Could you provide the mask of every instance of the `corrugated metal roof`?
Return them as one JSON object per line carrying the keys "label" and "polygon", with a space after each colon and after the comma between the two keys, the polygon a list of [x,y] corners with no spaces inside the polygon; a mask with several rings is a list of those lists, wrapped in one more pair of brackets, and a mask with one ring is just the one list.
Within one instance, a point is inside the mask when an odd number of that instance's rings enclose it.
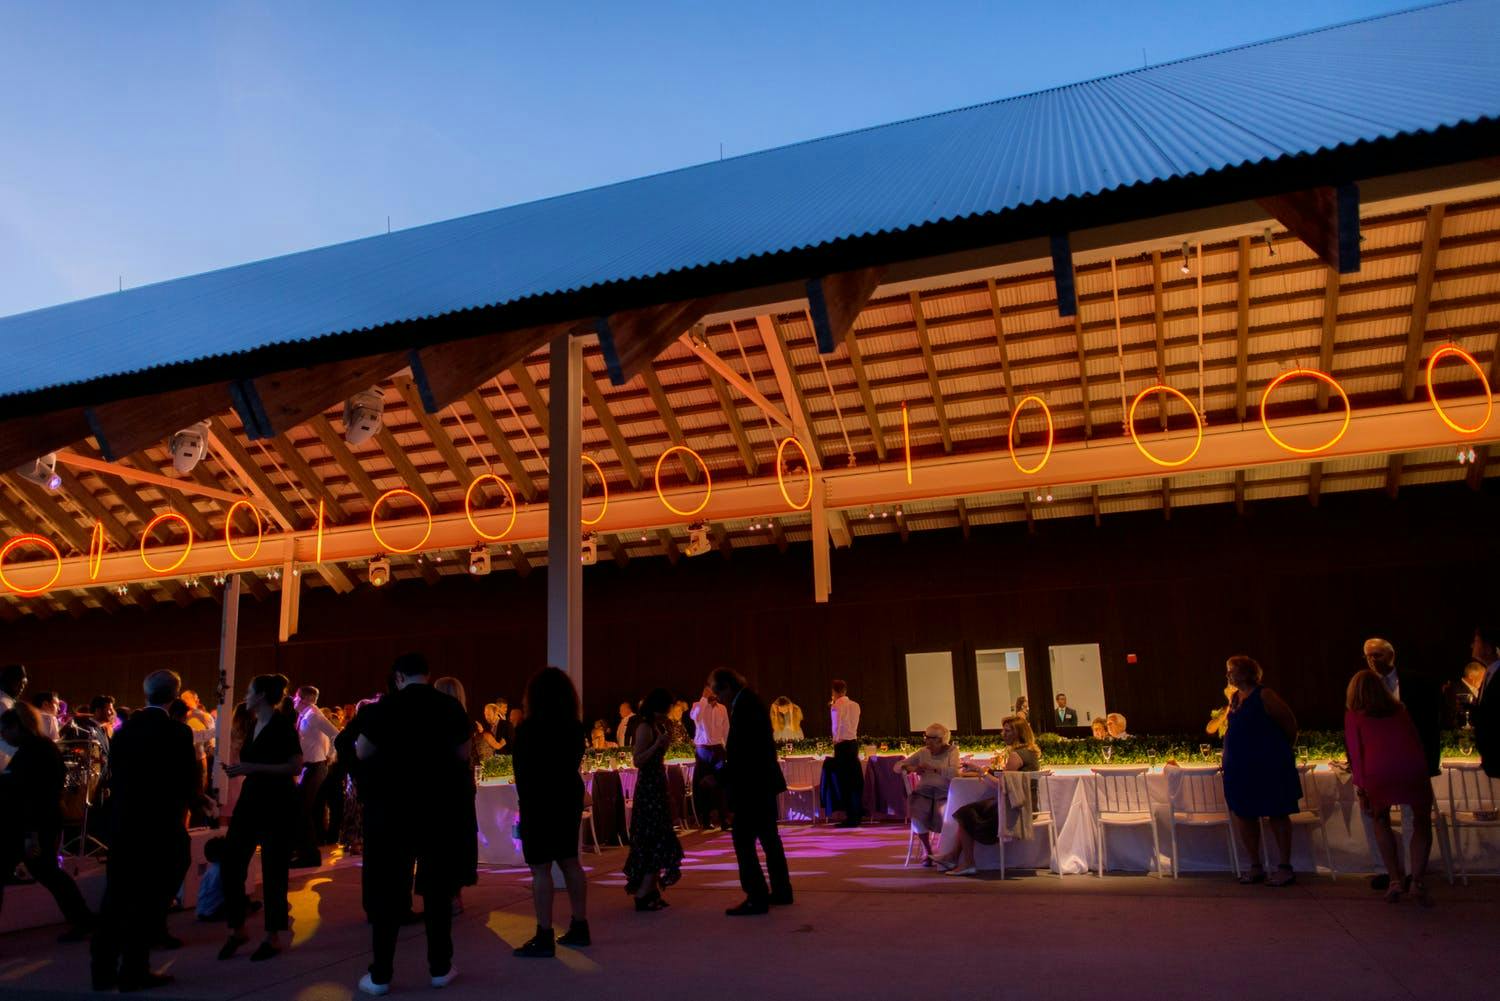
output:
{"label": "corrugated metal roof", "polygon": [[403,322],[741,261],[934,224],[1500,117],[1500,47],[1494,44],[1500,4],[1493,0],[1459,2],[1379,17],[904,122],[881,126],[0,319],[0,340],[11,361],[0,374],[0,397]]}

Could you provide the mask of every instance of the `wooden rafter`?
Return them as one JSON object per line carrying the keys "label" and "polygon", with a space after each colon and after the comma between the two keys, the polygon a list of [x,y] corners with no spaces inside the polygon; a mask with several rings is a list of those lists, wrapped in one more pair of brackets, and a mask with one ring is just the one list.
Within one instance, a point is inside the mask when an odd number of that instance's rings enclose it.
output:
{"label": "wooden rafter", "polygon": [[664,553],[672,564],[676,564],[680,557],[680,552],[675,539],[670,530],[663,528],[657,530],[657,536],[662,546]]}
{"label": "wooden rafter", "polygon": [[780,396],[799,442],[807,452],[813,470],[822,469],[825,458],[814,433],[806,398],[791,361],[783,329],[773,316],[757,315],[756,323]]}
{"label": "wooden rafter", "polygon": [[921,350],[944,451],[952,452],[953,443],[943,399],[939,376],[930,338],[927,331],[926,321],[918,292],[913,291],[908,295],[913,317],[916,337]]}
{"label": "wooden rafter", "polygon": [[1476,491],[1480,489],[1491,456],[1491,446],[1487,444],[1479,446],[1475,451],[1476,457],[1474,462],[1470,464],[1466,476],[1466,482],[1469,488]]}
{"label": "wooden rafter", "polygon": [[1246,476],[1244,470],[1237,470],[1234,475],[1234,501],[1237,515],[1244,516],[1246,512]]}
{"label": "wooden rafter", "polygon": [[1170,521],[1172,512],[1172,494],[1170,481],[1167,477],[1162,477],[1160,486],[1161,496],[1161,504],[1164,520]]}
{"label": "wooden rafter", "polygon": [[702,298],[635,310],[624,311],[596,321],[595,326],[609,379],[613,385],[623,386],[668,344],[694,325],[716,305],[716,298]]}
{"label": "wooden rafter", "polygon": [[[1162,385],[1166,384],[1166,327],[1164,315],[1164,302],[1162,276],[1162,256],[1160,251],[1153,251],[1151,255],[1153,311],[1157,384]],[[1158,419],[1161,430],[1165,431],[1168,427],[1168,418],[1166,406],[1166,393],[1157,393],[1155,399]]]}
{"label": "wooden rafter", "polygon": [[1357,187],[1352,184],[1343,184],[1336,187],[1326,186],[1257,199],[1258,203],[1329,266],[1344,274],[1359,271],[1360,250],[1359,241],[1359,200]]}
{"label": "wooden rafter", "polygon": [[968,511],[965,501],[960,498],[955,502],[955,510],[962,536],[966,540],[970,539],[971,532],[971,528]]}
{"label": "wooden rafter", "polygon": [[[648,363],[641,371],[642,378],[672,443],[679,445],[687,445],[687,440],[653,365]],[[686,475],[690,483],[697,483],[699,476],[699,469],[696,463],[688,462],[685,466]]]}
{"label": "wooden rafter", "polygon": [[1421,254],[1411,309],[1411,315],[1401,386],[1403,399],[1410,401],[1414,398],[1418,380],[1418,371],[1423,355],[1428,316],[1444,217],[1445,205],[1437,204],[1429,208],[1425,225]]}
{"label": "wooden rafter", "polygon": [[1074,335],[1076,346],[1082,413],[1085,439],[1091,437],[1093,431],[1086,352],[1080,311],[1073,314]]}
{"label": "wooden rafter", "polygon": [[[1336,269],[1328,267],[1325,271],[1325,287],[1319,362],[1320,370],[1331,375],[1333,365],[1337,332],[1338,308],[1340,290],[1339,285],[1339,275]],[[1328,406],[1330,390],[1328,384],[1319,380],[1317,387],[1316,401],[1319,411],[1326,410]]]}
{"label": "wooden rafter", "polygon": [[770,522],[771,537],[779,552],[784,554],[787,550],[789,545],[785,530],[779,518],[772,518]]}
{"label": "wooden rafter", "polygon": [[443,427],[439,419],[425,410],[417,388],[412,380],[398,376],[395,380],[396,389],[460,486],[468,487],[476,476],[454,441]]}
{"label": "wooden rafter", "polygon": [[787,412],[770,401],[749,381],[743,377],[708,346],[699,327],[682,336],[681,342],[702,362],[710,377],[719,379],[731,386],[747,399],[761,409],[768,419],[780,425],[789,431],[794,431],[794,426]]}
{"label": "wooden rafter", "polygon": [[737,406],[724,379],[713,368],[706,368],[705,371],[723,414],[730,433],[740,454],[746,473],[751,476],[757,475],[759,464],[752,444],[749,439],[738,413]]}
{"label": "wooden rafter", "polygon": [[1034,514],[1031,496],[1029,492],[1023,492],[1023,504],[1028,534],[1033,536],[1037,535],[1038,530]]}
{"label": "wooden rafter", "polygon": [[1404,453],[1394,453],[1389,455],[1385,487],[1385,491],[1390,498],[1394,500],[1398,497],[1405,460]]}
{"label": "wooden rafter", "polygon": [[395,352],[336,361],[237,381],[230,386],[232,400],[250,439],[255,440],[285,433],[357,392],[378,384],[409,363],[405,353]]}
{"label": "wooden rafter", "polygon": [[349,516],[336,496],[316,473],[294,444],[283,434],[277,434],[273,439],[273,447],[286,465],[290,474],[295,477],[300,484],[324,502],[326,520],[341,523],[348,520]]}
{"label": "wooden rafter", "polygon": [[382,426],[376,435],[376,440],[385,456],[392,464],[403,486],[417,494],[430,509],[436,510],[439,506],[435,496],[411,461],[404,448],[397,440],[388,427]]}
{"label": "wooden rafter", "polygon": [[628,565],[630,557],[626,546],[618,534],[609,534],[603,537],[607,547],[615,563],[621,567]]}
{"label": "wooden rafter", "polygon": [[582,373],[582,382],[591,408],[609,440],[619,462],[633,489],[640,489],[644,481],[638,464],[626,438],[621,431],[592,373],[586,369]]}
{"label": "wooden rafter", "polygon": [[878,461],[885,462],[887,455],[885,434],[873,396],[857,340],[857,332],[852,326],[845,336],[845,344],[849,359],[871,434]]}
{"label": "wooden rafter", "polygon": [[818,351],[825,354],[833,352],[853,325],[875,291],[884,272],[884,268],[868,268],[808,280],[807,285],[810,318]]}
{"label": "wooden rafter", "polygon": [[413,350],[407,357],[425,409],[435,414],[516,363],[522,362],[531,351],[550,343],[555,336],[581,327],[577,321],[507,331],[453,341]]}
{"label": "wooden rafter", "polygon": [[462,398],[506,468],[515,486],[516,492],[527,502],[534,500],[537,492],[535,485],[523,462],[510,443],[504,431],[478,390],[473,390]]}
{"label": "wooden rafter", "polygon": [[1102,526],[1102,508],[1098,484],[1091,485],[1091,502],[1092,514],[1095,527],[1098,528]]}
{"label": "wooden rafter", "polygon": [[992,318],[1001,366],[1002,377],[1009,410],[1013,412],[1016,402],[1016,398],[1007,342],[1000,303],[997,282],[990,277],[986,282]]}
{"label": "wooden rafter", "polygon": [[1237,419],[1243,421],[1247,413],[1247,390],[1249,347],[1250,256],[1250,237],[1243,236],[1238,239],[1238,258],[1236,360],[1235,406]]}
{"label": "wooden rafter", "polygon": [[542,434],[545,435],[549,426],[549,416],[548,405],[530,374],[524,360],[511,366],[508,370],[522,394],[535,419],[539,424]]}
{"label": "wooden rafter", "polygon": [[380,495],[380,491],[366,472],[360,462],[324,415],[318,414],[309,419],[308,425],[348,479],[360,494],[367,506],[373,506]]}
{"label": "wooden rafter", "polygon": [[[284,530],[295,530],[300,527],[301,518],[279,488],[275,486],[253,458],[239,443],[238,439],[218,417],[210,418],[210,434],[212,451],[244,488],[267,509]],[[212,476],[201,462],[194,470],[195,475],[200,469],[212,480]]]}

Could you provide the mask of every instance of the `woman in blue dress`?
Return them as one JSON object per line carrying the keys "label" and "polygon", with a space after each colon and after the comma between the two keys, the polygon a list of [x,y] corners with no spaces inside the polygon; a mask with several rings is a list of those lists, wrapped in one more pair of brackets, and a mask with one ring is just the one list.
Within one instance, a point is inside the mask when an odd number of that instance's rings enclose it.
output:
{"label": "woman in blue dress", "polygon": [[[1290,708],[1277,694],[1261,685],[1263,671],[1258,662],[1248,656],[1235,656],[1226,661],[1226,677],[1232,689],[1223,742],[1223,782],[1226,801],[1251,865],[1239,881],[1246,884],[1264,882],[1271,886],[1287,886],[1296,881],[1291,861],[1291,826],[1288,815],[1298,812],[1302,790],[1294,749],[1298,725]],[[1260,818],[1266,818],[1278,852],[1277,872],[1267,878],[1262,865]]]}

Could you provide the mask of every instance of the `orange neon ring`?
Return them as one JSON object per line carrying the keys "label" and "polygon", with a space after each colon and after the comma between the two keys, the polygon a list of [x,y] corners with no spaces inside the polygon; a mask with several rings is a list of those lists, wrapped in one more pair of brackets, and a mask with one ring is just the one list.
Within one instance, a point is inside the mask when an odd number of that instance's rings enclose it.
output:
{"label": "orange neon ring", "polygon": [[590,456],[582,455],[582,461],[593,465],[601,484],[603,504],[597,516],[591,520],[580,518],[581,525],[586,526],[598,525],[604,518],[607,511],[609,499],[608,483],[598,462]]}
{"label": "orange neon ring", "polygon": [[[392,488],[381,495],[371,509],[370,516],[371,532],[382,549],[396,553],[409,553],[417,550],[426,542],[432,531],[432,519],[430,510],[424,501],[412,491],[406,488]],[[427,519],[426,531],[416,543],[406,548],[391,546],[380,535],[376,522],[378,511],[381,505],[394,495],[404,495],[412,497],[422,508]]]}
{"label": "orange neon ring", "polygon": [[[1009,426],[1007,441],[1008,449],[1013,462],[1019,471],[1028,476],[1037,473],[1048,463],[1054,444],[1054,426],[1050,409],[1041,397],[1030,395],[1023,398],[1013,411]],[[1015,426],[1019,415],[1026,405],[1033,402],[1041,407],[1046,420],[1047,434],[1047,444],[1041,461],[1034,466],[1029,468],[1022,465],[1016,455],[1014,443]]]}
{"label": "orange neon ring", "polygon": [[[516,522],[518,514],[514,495],[507,483],[494,473],[481,474],[472,481],[466,492],[464,505],[466,518],[471,527],[480,538],[489,541],[497,541],[509,534]],[[472,496],[475,489],[486,479],[492,480],[501,487],[509,501],[511,512],[510,520],[504,530],[497,534],[489,534],[482,530],[475,521],[472,512]]]}
{"label": "orange neon ring", "polygon": [[105,544],[105,535],[102,523],[96,520],[91,535],[88,562],[88,576],[90,581],[96,580],[102,563]]}
{"label": "orange neon ring", "polygon": [[[243,563],[253,559],[257,555],[262,544],[264,527],[262,517],[259,511],[250,501],[242,499],[234,502],[226,514],[224,535],[226,548],[230,556],[238,562]],[[255,516],[257,528],[257,533],[254,547],[248,556],[240,556],[234,546],[231,536],[233,517],[237,509],[242,506],[249,508]]]}
{"label": "orange neon ring", "polygon": [[[180,567],[186,560],[191,551],[193,539],[193,534],[191,526],[183,515],[175,511],[168,511],[154,517],[142,533],[140,548],[140,555],[142,563],[153,572],[160,574],[170,573]],[[151,563],[146,554],[146,545],[155,527],[164,521],[174,519],[181,523],[187,533],[187,541],[181,554],[176,561],[166,567],[159,567]]]}
{"label": "orange neon ring", "polygon": [[[1483,430],[1488,424],[1493,412],[1493,394],[1487,376],[1471,354],[1454,344],[1448,344],[1439,348],[1431,355],[1427,366],[1426,381],[1429,399],[1441,420],[1454,431],[1460,434],[1474,434]],[[1486,409],[1484,418],[1480,423],[1472,427],[1464,427],[1451,420],[1438,400],[1434,391],[1433,376],[1436,362],[1449,355],[1456,356],[1464,360],[1478,376],[1484,389],[1486,397]]]}
{"label": "orange neon ring", "polygon": [[[655,487],[659,498],[665,507],[674,514],[685,517],[691,517],[703,511],[708,504],[712,494],[712,486],[711,473],[699,454],[686,445],[676,444],[665,450],[657,460],[654,476]],[[682,510],[675,507],[667,500],[660,487],[660,472],[662,464],[667,457],[678,450],[692,455],[703,469],[705,478],[706,492],[702,502],[693,510]]]}
{"label": "orange neon ring", "polygon": [[[36,596],[44,593],[54,585],[62,573],[62,559],[57,546],[48,538],[33,534],[24,534],[10,538],[0,551],[0,582],[15,594],[26,596]],[[14,548],[27,543],[34,543],[49,549],[54,557],[55,567],[52,577],[43,584],[34,588],[25,588],[12,583],[4,573],[4,562]]]}
{"label": "orange neon ring", "polygon": [[[1127,422],[1132,440],[1140,453],[1154,464],[1168,469],[1184,465],[1193,459],[1201,447],[1203,439],[1203,425],[1202,418],[1187,396],[1172,387],[1162,384],[1158,384],[1141,391],[1133,400],[1130,407]],[[1194,417],[1197,435],[1193,448],[1188,455],[1181,459],[1172,461],[1160,459],[1149,451],[1142,443],[1135,430],[1135,415],[1140,402],[1148,396],[1157,392],[1169,393],[1182,400]]]}
{"label": "orange neon ring", "polygon": [[[810,506],[813,495],[814,488],[810,461],[806,452],[800,441],[794,436],[787,436],[778,443],[776,463],[778,485],[785,500],[792,510],[804,510]],[[800,505],[793,502],[786,488],[784,478],[782,461],[784,449],[788,443],[795,444],[803,456],[804,464],[808,468],[809,480],[808,494],[804,502]]]}
{"label": "orange neon ring", "polygon": [[[1263,393],[1259,408],[1262,425],[1267,435],[1279,447],[1294,454],[1316,454],[1327,450],[1337,443],[1347,431],[1351,422],[1352,412],[1349,400],[1343,388],[1335,378],[1321,370],[1296,368],[1282,373],[1269,383]],[[1294,377],[1309,377],[1324,382],[1336,392],[1346,408],[1342,426],[1329,441],[1316,447],[1308,448],[1293,446],[1285,442],[1272,431],[1266,413],[1266,399],[1283,382]]]}

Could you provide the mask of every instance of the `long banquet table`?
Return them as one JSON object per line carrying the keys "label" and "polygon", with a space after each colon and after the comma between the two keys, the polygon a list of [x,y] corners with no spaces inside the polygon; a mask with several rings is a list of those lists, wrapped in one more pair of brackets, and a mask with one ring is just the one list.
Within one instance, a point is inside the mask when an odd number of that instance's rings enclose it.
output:
{"label": "long banquet table", "polygon": [[[1053,768],[1047,781],[1056,825],[1057,857],[1055,871],[1065,875],[1097,871],[1099,855],[1094,818],[1094,774],[1089,766]],[[1313,771],[1312,782],[1326,814],[1326,835],[1334,869],[1340,872],[1371,872],[1377,869],[1349,774],[1322,764]],[[1223,828],[1177,827],[1180,872],[1228,871],[1232,866]],[[1143,824],[1136,827],[1110,827],[1106,834],[1109,871],[1144,871],[1151,869],[1152,831]],[[957,826],[952,817],[959,807],[996,794],[996,787],[980,778],[961,777],[952,781],[938,850],[951,851],[957,844]],[[1461,850],[1469,872],[1500,872],[1500,831],[1464,829],[1461,843],[1450,850]],[[1159,766],[1147,773],[1147,787],[1152,803],[1163,872],[1171,872],[1170,806],[1166,770]],[[1293,866],[1302,873],[1326,870],[1327,858],[1318,828],[1299,825],[1293,831]],[[1006,868],[1052,868],[1046,831],[1038,827],[1029,841],[1006,843]],[[979,869],[999,869],[999,848],[978,844],[974,857]],[[1446,773],[1432,779],[1440,810],[1448,810],[1448,783]],[[1441,872],[1442,858],[1435,831],[1432,872]]]}

